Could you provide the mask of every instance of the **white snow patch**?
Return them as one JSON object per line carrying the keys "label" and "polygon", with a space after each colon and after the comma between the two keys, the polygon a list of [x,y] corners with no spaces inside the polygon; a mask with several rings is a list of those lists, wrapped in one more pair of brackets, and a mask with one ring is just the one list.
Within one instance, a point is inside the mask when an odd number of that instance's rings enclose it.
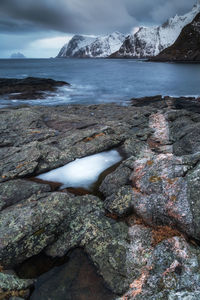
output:
{"label": "white snow patch", "polygon": [[122,160],[122,157],[117,150],[113,150],[104,152],[76,160],[64,166],[38,176],[37,178],[47,181],[63,183],[62,188],[73,187],[82,187],[88,189],[90,189],[93,184],[97,181],[100,174],[105,170],[114,165]]}

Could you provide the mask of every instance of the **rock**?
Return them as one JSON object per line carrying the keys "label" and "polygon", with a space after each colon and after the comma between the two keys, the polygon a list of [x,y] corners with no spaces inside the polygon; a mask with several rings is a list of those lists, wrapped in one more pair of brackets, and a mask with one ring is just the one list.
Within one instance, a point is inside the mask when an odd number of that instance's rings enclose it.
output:
{"label": "rock", "polygon": [[109,212],[118,216],[118,217],[122,217],[131,214],[129,213],[133,213],[133,208],[132,201],[133,203],[132,196],[132,189],[130,186],[124,187],[125,186],[122,187],[110,196],[105,199],[104,204],[104,208],[109,211]]}
{"label": "rock", "polygon": [[186,297],[182,299],[197,299],[196,296],[199,295],[200,290],[199,279],[200,275],[199,270],[199,250],[197,251],[192,247],[188,245],[184,239],[179,237],[174,237],[158,244],[148,257],[147,262],[137,279],[133,281],[130,287],[130,291],[123,296],[130,300],[135,299],[139,300],[146,299],[150,299],[154,300],[159,299],[181,299],[181,295]]}
{"label": "rock", "polygon": [[88,257],[82,249],[75,249],[68,255],[68,261],[64,265],[55,267],[47,273],[40,276],[35,285],[35,289],[31,296],[31,300],[39,300],[54,299],[63,299],[68,300],[72,299],[103,300],[101,299],[114,300],[117,296],[111,292],[105,285],[102,277],[97,274],[95,268]]}
{"label": "rock", "polygon": [[131,99],[131,104],[134,106],[139,107],[151,105],[153,107],[162,108],[166,107],[166,103],[163,100],[162,95],[155,95],[157,96],[145,97],[139,98],[135,98]]}
{"label": "rock", "polygon": [[200,237],[200,230],[199,225],[200,227],[200,214],[199,216],[200,208],[200,202],[199,204],[200,194],[199,188],[200,180],[200,163],[198,163],[197,166],[190,171],[188,173],[186,177],[188,188],[188,198],[193,218],[193,225],[194,235],[198,240]]}
{"label": "rock", "polygon": [[10,297],[9,300],[23,300],[25,298],[17,297]]}
{"label": "rock", "polygon": [[68,204],[73,199],[72,195],[61,193],[42,193],[44,194],[32,195],[30,198],[8,208],[3,210],[0,214],[0,265],[11,268],[28,258],[39,253],[48,245],[56,240],[58,234],[64,232],[65,222],[64,222],[71,210]]}
{"label": "rock", "polygon": [[[78,158],[104,151],[109,150],[120,145],[130,133],[126,132],[132,126],[124,120],[119,124],[118,116],[120,115],[118,106],[113,112],[106,116],[106,112],[109,106],[100,106],[96,111],[96,115],[92,118],[90,114],[93,108],[88,107],[75,109],[75,107],[67,108],[67,115],[65,109],[59,108],[55,111],[55,108],[47,107],[41,107],[13,109],[6,109],[2,112],[0,129],[1,131],[0,138],[3,147],[0,150],[1,161],[0,172],[0,181],[24,177],[32,177],[64,165]],[[132,113],[129,111],[129,117],[131,123]],[[59,119],[61,123],[54,122]],[[80,113],[82,121],[80,125]],[[91,124],[97,124],[92,127]]]}
{"label": "rock", "polygon": [[193,111],[191,112],[200,114],[200,103],[199,98],[189,97],[181,97],[175,98],[167,97],[167,98],[172,100],[173,101],[173,105],[175,109],[184,109],[188,111]]}
{"label": "rock", "polygon": [[28,198],[34,194],[38,194],[46,192],[50,192],[51,190],[50,186],[46,184],[41,184],[24,180],[17,179],[17,180],[10,181],[2,183],[0,183],[0,192],[1,196],[0,203],[0,211],[6,208]]}
{"label": "rock", "polygon": [[[142,156],[143,154],[141,153],[144,153],[148,147],[147,142],[146,144],[143,140],[142,142],[138,137],[132,137],[134,138],[130,138],[126,139],[126,140],[123,145],[123,149],[127,156],[132,157],[134,160],[139,158],[141,154]],[[134,131],[134,134],[143,138],[147,140],[147,135],[143,135],[144,131],[143,131],[138,128],[135,133],[135,129]]]}
{"label": "rock", "polygon": [[62,86],[69,85],[68,83],[61,81],[56,81],[51,79],[39,78],[32,77],[28,77],[24,79],[2,78],[0,78],[0,95],[7,95],[9,100],[10,99],[21,99],[25,100],[30,99],[46,98],[47,95],[44,94],[44,92],[51,92],[56,91],[57,88]]}
{"label": "rock", "polygon": [[[197,175],[198,173],[194,167],[199,158],[199,154],[194,161],[195,156],[183,157],[181,158],[175,157],[171,154],[160,154],[150,160],[138,160],[135,164],[135,170],[132,175],[133,185],[134,187],[132,191],[132,209],[145,220],[148,224],[157,225],[169,225],[178,228],[187,234],[199,240],[200,236],[196,226],[193,224],[199,224],[198,218],[192,209],[192,203],[196,204],[196,211],[198,208],[198,201],[193,197],[195,192],[198,199],[198,191],[196,183],[198,179]],[[194,187],[192,192],[190,186]],[[131,210],[131,204],[129,208]]]}
{"label": "rock", "polygon": [[99,199],[93,196],[86,196],[82,197],[76,197],[71,204],[73,213],[68,220],[68,225],[65,229],[65,231],[54,244],[48,247],[46,251],[47,255],[56,256],[64,256],[70,249],[82,246],[97,268],[98,272],[103,278],[109,288],[116,293],[121,293],[126,290],[130,282],[127,269],[126,252],[126,242],[128,235],[128,227],[123,223],[118,223],[115,221],[106,217],[103,208],[103,203],[100,202]]}
{"label": "rock", "polygon": [[33,174],[38,166],[39,160],[41,157],[41,155],[37,142],[33,142],[29,144],[21,147],[22,148],[14,147],[10,148],[12,149],[6,148],[1,148],[0,151],[2,164],[2,168],[0,170],[0,176],[1,174],[0,182],[3,181],[16,178],[19,178]]}
{"label": "rock", "polygon": [[3,273],[0,272],[0,289],[2,289],[4,291],[16,291],[25,290],[29,288],[34,285],[34,280],[20,279],[16,276],[12,275],[10,275]]}
{"label": "rock", "polygon": [[[200,154],[198,133],[200,121],[199,114],[187,109],[187,104],[184,109],[175,107],[176,99],[161,98],[166,102],[166,106],[154,105],[145,100],[145,105],[121,107],[113,104],[85,106],[6,108],[1,110],[0,135],[1,144],[0,153],[0,192],[1,196],[0,229],[0,264],[7,268],[12,268],[43,251],[53,258],[68,254],[75,248],[82,248],[91,261],[109,289],[115,294],[137,299],[177,299],[181,297],[196,297],[200,290],[197,281],[199,275],[198,266],[200,254],[198,245],[192,246],[183,239],[182,233],[192,239],[194,244],[200,242],[199,221]],[[83,195],[86,191],[79,190],[81,196],[69,194],[66,190],[62,192],[52,192],[48,184],[35,183],[26,179],[61,166],[78,158],[119,147],[127,158],[116,169],[103,180],[100,190],[104,193],[105,201],[91,195]],[[180,101],[195,101],[190,99]]]}
{"label": "rock", "polygon": [[[193,154],[200,151],[200,144],[199,140],[200,130],[199,131],[200,125],[200,118],[199,114],[197,114],[191,113],[185,110],[181,111],[177,111],[175,115],[169,115],[169,122],[170,138],[173,143],[173,153],[178,156]],[[194,134],[195,131],[195,136]]]}
{"label": "rock", "polygon": [[125,185],[129,184],[129,180],[131,173],[131,169],[127,167],[124,163],[121,163],[119,167],[113,172],[107,176],[106,177],[103,181],[99,189],[104,195],[104,196],[108,196],[113,194],[114,192],[115,194],[116,189]]}

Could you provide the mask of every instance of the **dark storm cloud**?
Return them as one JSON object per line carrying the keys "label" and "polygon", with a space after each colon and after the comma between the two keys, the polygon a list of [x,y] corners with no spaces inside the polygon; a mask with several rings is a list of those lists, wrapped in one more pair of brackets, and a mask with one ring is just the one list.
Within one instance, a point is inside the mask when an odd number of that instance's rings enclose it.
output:
{"label": "dark storm cloud", "polygon": [[0,0],[0,32],[28,31],[49,29],[69,33],[78,33],[96,34],[107,33],[116,30],[124,32],[129,32],[132,27],[142,24],[158,24],[164,22],[167,18],[176,14],[182,14],[191,9],[196,0],[110,0]]}

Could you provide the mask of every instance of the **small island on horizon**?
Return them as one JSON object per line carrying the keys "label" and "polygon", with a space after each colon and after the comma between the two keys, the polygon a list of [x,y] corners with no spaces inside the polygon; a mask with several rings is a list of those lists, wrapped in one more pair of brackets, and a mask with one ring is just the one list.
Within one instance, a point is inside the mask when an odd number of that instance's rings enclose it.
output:
{"label": "small island on horizon", "polygon": [[16,53],[11,54],[10,58],[13,59],[24,59],[27,57],[25,55],[20,52],[16,52]]}

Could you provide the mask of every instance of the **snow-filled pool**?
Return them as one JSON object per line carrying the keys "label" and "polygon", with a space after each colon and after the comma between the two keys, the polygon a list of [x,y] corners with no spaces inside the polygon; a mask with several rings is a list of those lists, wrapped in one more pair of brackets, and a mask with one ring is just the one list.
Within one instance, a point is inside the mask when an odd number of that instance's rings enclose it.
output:
{"label": "snow-filled pool", "polygon": [[75,188],[81,187],[90,190],[95,182],[97,181],[100,174],[123,159],[117,150],[112,150],[92,155],[84,158],[78,159],[64,166],[38,176],[39,179],[52,182],[58,182],[62,184],[61,189],[72,187]]}

